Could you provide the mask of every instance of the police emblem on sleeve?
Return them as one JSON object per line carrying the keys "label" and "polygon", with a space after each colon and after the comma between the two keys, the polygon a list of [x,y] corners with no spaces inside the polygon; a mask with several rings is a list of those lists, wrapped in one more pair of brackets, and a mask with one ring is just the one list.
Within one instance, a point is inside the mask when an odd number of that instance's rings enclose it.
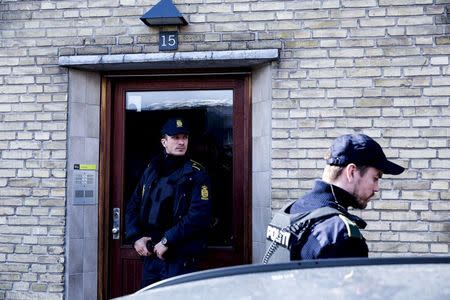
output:
{"label": "police emblem on sleeve", "polygon": [[208,187],[205,185],[204,184],[201,188],[201,200],[209,200],[209,196]]}

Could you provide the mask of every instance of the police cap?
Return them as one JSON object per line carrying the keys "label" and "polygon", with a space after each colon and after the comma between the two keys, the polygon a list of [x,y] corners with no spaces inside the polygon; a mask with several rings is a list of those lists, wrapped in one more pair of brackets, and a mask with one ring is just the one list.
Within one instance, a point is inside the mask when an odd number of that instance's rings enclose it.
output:
{"label": "police cap", "polygon": [[359,166],[371,166],[376,168],[386,174],[390,174],[397,175],[401,173],[406,169],[388,160],[387,159],[380,145],[369,136],[362,134],[346,134],[335,139],[330,149],[329,155],[326,157],[328,165],[345,166],[351,163],[353,163]]}
{"label": "police cap", "polygon": [[162,127],[161,131],[161,135],[166,135],[173,136],[179,134],[189,134],[189,128],[187,123],[181,118],[169,118]]}

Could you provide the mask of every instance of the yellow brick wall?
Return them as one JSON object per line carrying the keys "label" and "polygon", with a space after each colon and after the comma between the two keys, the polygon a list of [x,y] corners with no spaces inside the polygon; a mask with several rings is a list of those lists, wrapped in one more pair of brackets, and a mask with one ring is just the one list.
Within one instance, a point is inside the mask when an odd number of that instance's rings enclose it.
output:
{"label": "yellow brick wall", "polygon": [[[329,0],[315,1],[175,0],[174,3],[190,24],[180,29],[180,51],[226,50],[279,48],[281,60],[273,64],[272,93],[272,136],[272,200],[274,209],[304,194],[321,174],[324,164],[322,157],[331,140],[340,134],[352,132],[363,132],[372,136],[385,148],[388,156],[407,168],[407,172],[397,177],[385,176],[382,181],[381,200],[374,200],[365,211],[359,212],[369,223],[365,233],[373,256],[402,255],[449,255],[450,209],[449,179],[450,175],[450,112],[449,108],[450,78],[449,0]],[[66,187],[68,70],[58,66],[58,56],[80,55],[144,53],[158,53],[158,29],[145,26],[138,18],[158,1],[154,0],[55,1],[5,0],[0,3],[0,276],[0,298],[17,299],[30,298],[61,299],[64,293],[64,250]]]}

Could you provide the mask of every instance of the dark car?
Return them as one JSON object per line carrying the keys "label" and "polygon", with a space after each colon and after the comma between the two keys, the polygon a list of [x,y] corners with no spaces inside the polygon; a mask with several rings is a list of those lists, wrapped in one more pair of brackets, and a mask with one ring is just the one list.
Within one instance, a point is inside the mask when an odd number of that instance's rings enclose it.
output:
{"label": "dark car", "polygon": [[301,261],[277,264],[257,265],[249,265],[209,270],[180,276],[165,280],[149,286],[133,294],[119,299],[126,300],[163,299],[210,299],[214,300],[227,299],[341,299],[349,300],[354,299],[404,299],[408,300],[431,299],[450,299],[450,257],[404,257],[399,258],[339,259],[332,259],[308,261]]}

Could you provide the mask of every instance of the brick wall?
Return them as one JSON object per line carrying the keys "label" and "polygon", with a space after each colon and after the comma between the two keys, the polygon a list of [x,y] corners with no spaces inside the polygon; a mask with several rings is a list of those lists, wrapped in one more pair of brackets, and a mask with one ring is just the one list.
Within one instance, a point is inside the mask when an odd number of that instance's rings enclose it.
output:
{"label": "brick wall", "polygon": [[385,176],[382,181],[381,200],[373,200],[366,211],[358,212],[369,224],[365,233],[372,256],[403,255],[440,255],[449,253],[449,165],[449,98],[450,94],[448,20],[449,1],[381,1],[368,1],[284,2],[287,8],[295,8],[294,21],[276,22],[278,35],[283,28],[299,26],[299,31],[284,30],[283,35],[290,37],[283,42],[283,59],[273,79],[274,92],[273,97],[273,200],[275,208],[305,193],[313,184],[313,178],[320,177],[324,163],[321,159],[332,139],[341,134],[357,131],[366,133],[377,139],[386,150],[387,155],[407,168],[407,172],[399,177]]}
{"label": "brick wall", "polygon": [[[273,65],[272,140],[272,196],[274,208],[305,193],[322,173],[324,151],[334,137],[343,133],[362,131],[376,138],[386,150],[388,156],[409,169],[399,177],[383,177],[381,199],[373,201],[368,210],[359,213],[370,223],[365,234],[369,241],[372,255],[440,255],[449,253],[450,209],[450,152],[449,147],[450,113],[449,109],[450,75],[449,0],[317,0],[288,1],[202,0],[178,1],[173,1],[191,24],[180,29],[180,51],[281,48],[280,62]],[[2,0],[0,7],[0,298],[15,299],[33,298],[60,299],[64,293],[64,274],[66,183],[66,146],[68,70],[57,65],[59,55],[74,55],[158,52],[157,29],[146,27],[138,18],[158,1],[154,0],[55,1],[16,1]]]}

